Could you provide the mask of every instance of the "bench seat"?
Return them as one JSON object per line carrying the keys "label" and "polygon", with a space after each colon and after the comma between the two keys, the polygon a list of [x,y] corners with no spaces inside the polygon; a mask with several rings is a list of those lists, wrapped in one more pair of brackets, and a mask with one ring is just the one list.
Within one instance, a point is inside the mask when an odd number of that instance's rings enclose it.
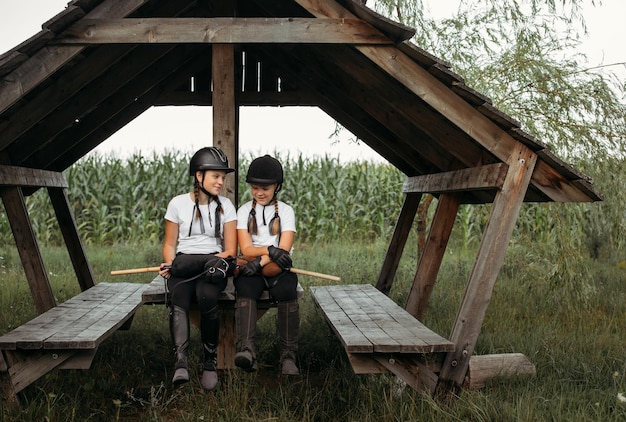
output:
{"label": "bench seat", "polygon": [[9,389],[15,394],[54,368],[73,369],[85,369],[89,367],[99,345],[108,337],[119,329],[128,329],[135,313],[142,304],[141,295],[148,285],[133,283],[99,283],[56,306],[0,337],[0,368],[2,372],[4,388],[9,384]]}
{"label": "bench seat", "polygon": [[354,284],[350,285],[311,286],[310,291],[314,302],[341,343],[345,350],[355,373],[375,373],[392,372],[416,389],[433,388],[436,381],[435,373],[439,371],[445,353],[454,351],[454,343],[433,332],[387,296],[370,284]]}
{"label": "bench seat", "polygon": [[[159,275],[157,275],[143,292],[142,297],[143,304],[161,304],[165,303],[166,297],[166,288],[165,279]],[[226,287],[220,294],[219,301],[221,305],[227,305],[236,301],[236,295],[232,277],[228,279],[228,283]],[[258,303],[259,308],[266,308],[276,304],[274,299],[270,297],[269,291],[265,289]],[[302,286],[298,283],[298,298],[302,297],[304,293]]]}

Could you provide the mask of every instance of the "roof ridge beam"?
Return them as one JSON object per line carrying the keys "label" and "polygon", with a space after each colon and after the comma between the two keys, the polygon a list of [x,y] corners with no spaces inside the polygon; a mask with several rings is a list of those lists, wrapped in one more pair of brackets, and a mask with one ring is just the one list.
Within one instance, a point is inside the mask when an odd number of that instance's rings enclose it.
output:
{"label": "roof ridge beam", "polygon": [[71,45],[105,44],[195,43],[298,43],[367,45],[372,44],[394,44],[391,40],[367,22],[357,18],[348,19],[340,18],[246,18],[218,17],[216,18],[135,18],[113,19],[82,19],[65,30],[51,44]]}

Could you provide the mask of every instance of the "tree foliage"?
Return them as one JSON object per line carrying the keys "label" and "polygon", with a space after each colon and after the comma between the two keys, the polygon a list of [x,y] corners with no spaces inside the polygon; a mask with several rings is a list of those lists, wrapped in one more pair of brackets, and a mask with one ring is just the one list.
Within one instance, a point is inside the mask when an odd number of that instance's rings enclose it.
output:
{"label": "tree foliage", "polygon": [[520,121],[523,129],[552,147],[559,156],[577,162],[589,157],[612,155],[623,157],[626,150],[626,108],[624,103],[625,81],[613,72],[611,66],[591,67],[586,55],[577,50],[587,33],[580,0],[460,0],[458,8],[452,16],[441,19],[430,18],[423,2],[412,0],[379,0],[374,4],[377,11],[391,18],[416,28],[416,35],[412,41],[421,47],[450,62],[453,70],[465,78],[467,85],[490,97],[495,107]]}

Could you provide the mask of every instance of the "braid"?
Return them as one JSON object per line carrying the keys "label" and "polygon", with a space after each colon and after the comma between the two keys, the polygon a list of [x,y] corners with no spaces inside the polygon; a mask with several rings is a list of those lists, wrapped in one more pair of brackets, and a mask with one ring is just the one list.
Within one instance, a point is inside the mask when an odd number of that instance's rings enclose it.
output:
{"label": "braid", "polygon": [[280,217],[278,211],[278,200],[274,198],[274,204],[275,212],[274,216],[270,221],[269,226],[270,234],[280,236],[281,231],[282,233],[281,222]]}
{"label": "braid", "polygon": [[216,202],[217,206],[215,212],[215,237],[218,238],[221,236],[221,218],[220,214],[223,213],[223,208],[218,196],[219,195],[216,195],[211,198]]}
{"label": "braid", "polygon": [[198,218],[198,219],[202,220],[202,216],[201,211],[199,207],[199,187],[197,183],[197,181],[194,185],[194,192],[193,190],[194,195],[195,209],[196,209],[194,218]]}
{"label": "braid", "polygon": [[191,236],[192,227],[194,219],[199,219],[201,229],[201,233],[205,232],[204,224],[201,212],[199,205],[199,191],[198,193],[199,187],[197,180],[194,184],[194,192],[193,190],[195,206],[194,204],[194,210],[192,214],[192,220],[190,223],[189,229],[188,236]]}
{"label": "braid", "polygon": [[253,199],[252,206],[252,207],[249,214],[248,221],[248,232],[253,235],[254,235],[258,234],[258,230],[256,218],[256,199]]}

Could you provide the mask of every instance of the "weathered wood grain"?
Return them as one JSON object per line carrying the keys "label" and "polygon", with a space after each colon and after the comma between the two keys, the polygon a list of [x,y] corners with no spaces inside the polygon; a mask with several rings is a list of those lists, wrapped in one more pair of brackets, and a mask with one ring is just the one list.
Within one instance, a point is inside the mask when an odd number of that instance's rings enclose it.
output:
{"label": "weathered wood grain", "polygon": [[451,342],[433,332],[408,313],[387,296],[371,285],[356,285],[312,286],[311,293],[316,304],[348,353],[430,353],[450,351],[455,347]]}

